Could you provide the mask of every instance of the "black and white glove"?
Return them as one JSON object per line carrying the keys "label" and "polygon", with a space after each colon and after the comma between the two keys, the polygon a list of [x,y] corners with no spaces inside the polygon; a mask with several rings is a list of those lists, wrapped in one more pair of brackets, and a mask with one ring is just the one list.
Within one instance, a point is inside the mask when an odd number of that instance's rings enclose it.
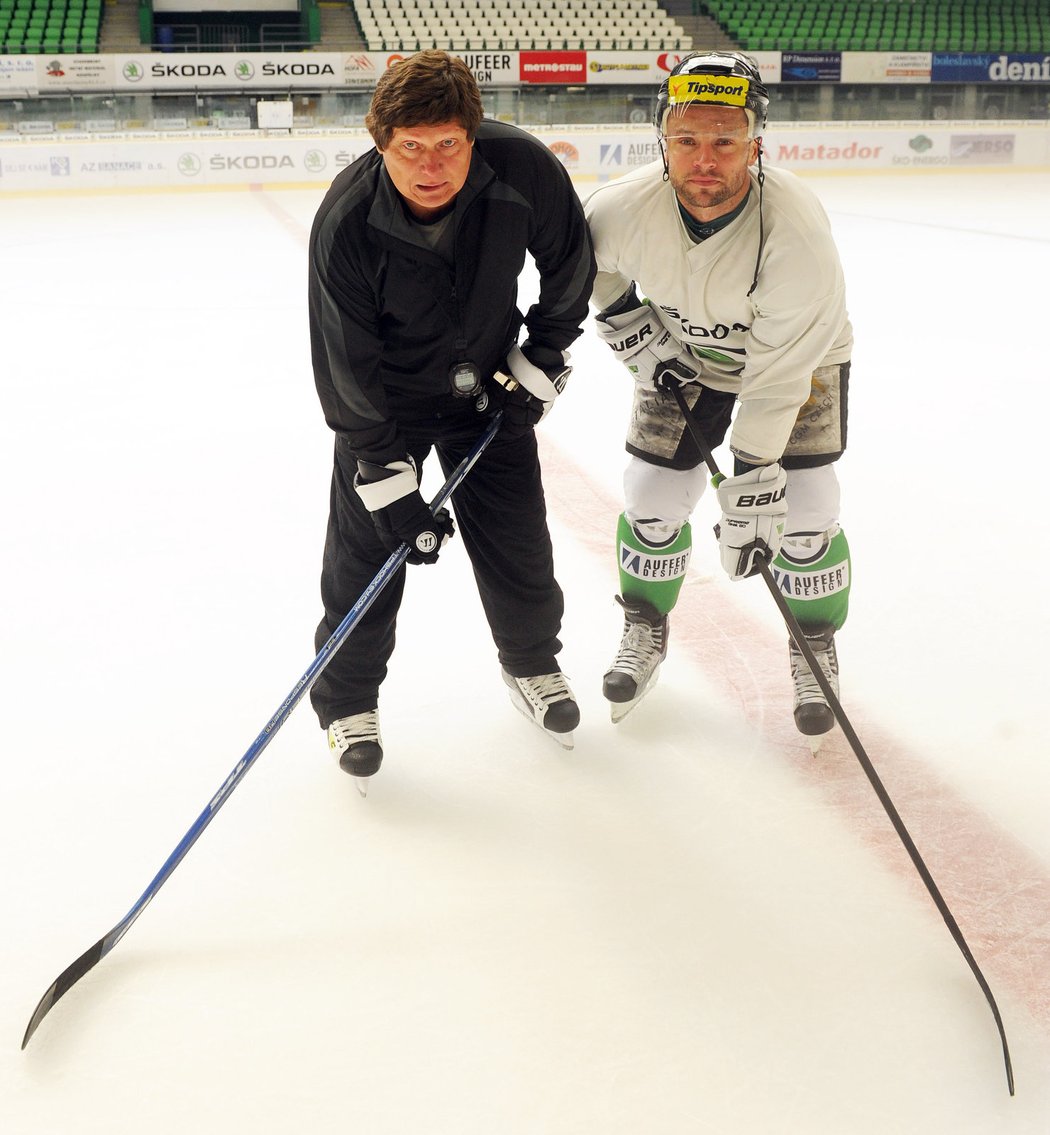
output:
{"label": "black and white glove", "polygon": [[700,368],[689,350],[664,327],[649,304],[642,303],[638,308],[614,314],[603,312],[596,317],[596,329],[599,336],[631,373],[639,385],[659,389],[667,389],[668,382],[689,383],[700,379]]}
{"label": "black and white glove", "polygon": [[378,536],[388,551],[395,552],[405,543],[410,550],[406,560],[412,564],[431,564],[437,561],[440,550],[454,533],[454,523],[447,509],[442,508],[433,514],[419,492],[417,472],[414,463],[410,457],[407,461],[396,461],[386,465],[380,465],[359,459],[353,486],[371,515]]}
{"label": "black and white glove", "polygon": [[[509,351],[503,368],[493,376],[507,393],[503,403],[504,415],[504,429],[514,435],[520,435],[535,427],[549,412],[557,396],[564,390],[571,372],[561,352],[549,351],[537,348],[532,351],[538,362],[531,361],[520,347],[515,345]],[[543,355],[550,355],[553,365],[537,365]]]}
{"label": "black and white glove", "polygon": [[770,563],[780,551],[787,513],[786,490],[786,474],[779,463],[752,469],[742,475],[722,480],[717,486],[718,499],[722,509],[722,519],[715,529],[719,542],[722,565],[732,580],[742,579],[757,573],[760,561]]}

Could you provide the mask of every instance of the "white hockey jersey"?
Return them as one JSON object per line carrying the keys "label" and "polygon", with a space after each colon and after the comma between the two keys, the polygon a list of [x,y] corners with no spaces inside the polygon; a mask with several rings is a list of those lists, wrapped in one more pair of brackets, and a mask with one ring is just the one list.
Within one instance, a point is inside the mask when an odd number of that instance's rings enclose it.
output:
{"label": "white hockey jersey", "polygon": [[[752,167],[752,189],[741,216],[699,244],[687,233],[672,186],[663,179],[663,163],[659,160],[594,190],[584,205],[594,243],[598,269],[592,301],[600,311],[624,294],[633,282],[653,306],[664,326],[699,359],[705,385],[737,393],[739,404],[730,438],[731,449],[751,460],[772,461],[781,458],[799,410],[810,397],[812,375],[818,367],[849,361],[852,343],[841,264],[826,214],[817,197],[788,171],[766,168],[762,200],[763,240],[759,259],[759,187]],[[759,261],[756,288],[748,297]]]}

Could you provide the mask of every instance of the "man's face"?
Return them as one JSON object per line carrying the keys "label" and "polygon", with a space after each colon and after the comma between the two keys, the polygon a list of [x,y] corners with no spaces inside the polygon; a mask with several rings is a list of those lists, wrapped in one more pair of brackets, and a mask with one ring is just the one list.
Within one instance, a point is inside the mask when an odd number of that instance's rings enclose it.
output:
{"label": "man's face", "polygon": [[749,186],[748,167],[758,156],[758,144],[748,137],[748,119],[743,109],[692,103],[666,117],[665,142],[670,182],[685,209],[699,220],[711,220],[730,212],[743,200]]}
{"label": "man's face", "polygon": [[386,170],[411,213],[420,220],[432,219],[448,207],[467,180],[473,146],[462,126],[454,122],[395,128],[387,148],[381,152]]}

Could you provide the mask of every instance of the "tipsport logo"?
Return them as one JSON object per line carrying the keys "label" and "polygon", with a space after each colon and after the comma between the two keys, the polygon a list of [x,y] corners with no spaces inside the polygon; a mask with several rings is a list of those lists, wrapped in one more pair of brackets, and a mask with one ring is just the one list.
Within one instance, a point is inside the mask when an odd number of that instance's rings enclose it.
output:
{"label": "tipsport logo", "polygon": [[696,74],[670,76],[668,83],[668,103],[672,106],[682,103],[697,102],[709,102],[719,105],[745,106],[750,84],[748,80],[743,78],[728,79],[723,76]]}

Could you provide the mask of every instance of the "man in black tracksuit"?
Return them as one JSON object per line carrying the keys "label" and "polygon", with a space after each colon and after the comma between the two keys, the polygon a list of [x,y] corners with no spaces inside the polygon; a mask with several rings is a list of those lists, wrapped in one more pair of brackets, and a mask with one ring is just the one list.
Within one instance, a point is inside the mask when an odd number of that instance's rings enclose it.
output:
{"label": "man in black tracksuit", "polygon": [[[578,198],[563,167],[539,141],[516,127],[482,120],[480,94],[465,63],[440,51],[425,51],[397,64],[380,78],[366,123],[377,145],[336,177],[315,218],[310,245],[310,324],[315,381],[327,422],[336,434],[334,475],[322,577],[324,616],[315,639],[320,649],[396,547],[408,543],[410,563],[432,563],[455,526],[444,509],[433,516],[418,492],[418,472],[432,447],[446,475],[473,449],[496,408],[504,411],[502,427],[454,495],[455,512],[513,703],[566,746],[580,715],[557,661],[563,601],[554,570],[533,426],[565,383],[564,352],[581,332],[594,274],[593,251]],[[383,759],[377,712],[379,687],[386,674],[405,577],[401,568],[312,687],[311,700],[342,767],[353,775],[370,777]],[[516,305],[517,281],[528,252],[534,257],[540,279],[540,297],[523,318]],[[517,345],[523,321],[527,337]]]}

